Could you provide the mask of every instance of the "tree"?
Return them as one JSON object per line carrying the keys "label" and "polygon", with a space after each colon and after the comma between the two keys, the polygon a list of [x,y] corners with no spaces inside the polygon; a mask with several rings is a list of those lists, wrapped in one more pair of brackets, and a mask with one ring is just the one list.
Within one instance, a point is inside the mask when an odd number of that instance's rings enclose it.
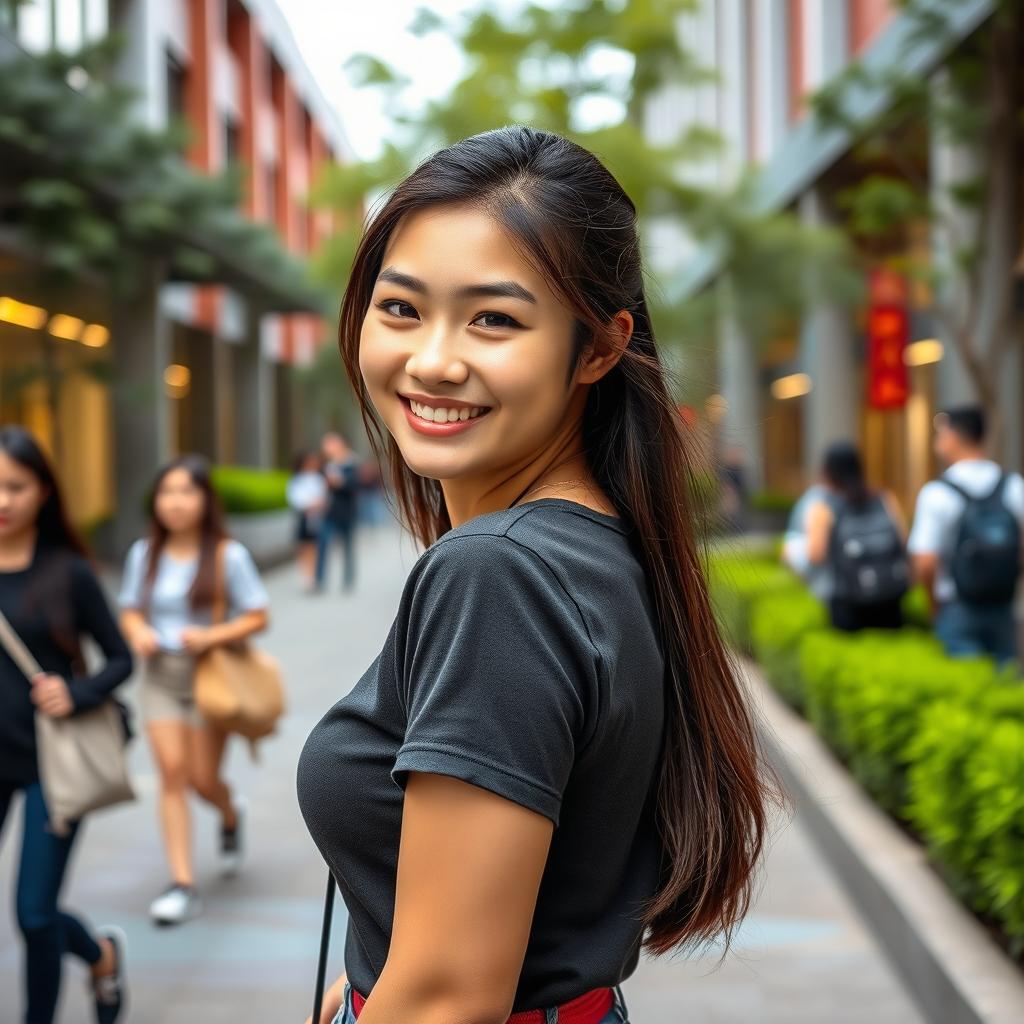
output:
{"label": "tree", "polygon": [[[902,12],[910,27],[902,57],[881,71],[857,62],[815,96],[813,107],[823,126],[842,129],[858,142],[854,155],[867,169],[862,179],[840,195],[850,231],[866,250],[891,248],[891,242],[902,243],[916,226],[926,226],[933,239],[930,255],[913,250],[889,261],[897,268],[927,285],[942,333],[958,354],[979,400],[988,411],[992,422],[991,443],[996,452],[1002,447],[1006,415],[998,396],[1009,353],[1023,344],[1014,306],[1014,262],[1020,242],[1019,166],[1024,108],[1020,70],[1024,54],[1024,10],[1018,0],[997,0],[993,14],[971,39],[957,46],[952,19],[958,0],[901,0]],[[928,164],[927,150],[930,139],[945,142],[960,156],[960,171],[942,180]],[[918,72],[912,57],[923,39],[951,53],[942,70],[931,78]],[[864,98],[877,95],[891,98],[876,111],[864,115]]]}
{"label": "tree", "polygon": [[[652,145],[640,126],[646,99],[667,83],[695,89],[712,85],[716,79],[680,42],[679,19],[699,8],[698,0],[568,0],[553,7],[528,2],[509,19],[482,5],[451,28],[428,9],[416,15],[411,30],[417,33],[452,31],[466,58],[466,73],[447,96],[419,110],[404,104],[405,81],[381,61],[363,54],[349,62],[349,70],[362,85],[385,91],[396,127],[378,160],[331,168],[313,195],[313,201],[344,211],[396,183],[431,151],[475,133],[510,123],[526,123],[566,135],[601,156],[636,204],[641,220],[670,217],[684,226],[689,235],[717,249],[723,269],[738,277],[734,294],[754,337],[764,332],[757,329],[804,303],[803,268],[812,264],[840,267],[846,263],[841,238],[830,232],[806,229],[788,214],[758,211],[750,179],[725,192],[701,184],[694,170],[721,151],[721,140],[712,129],[697,127],[669,145]],[[699,296],[681,295],[670,280],[654,282],[649,297],[656,328],[664,344],[713,336],[720,290],[709,289]],[[329,241],[315,260],[319,277],[335,285],[345,284],[360,231],[355,224]]]}

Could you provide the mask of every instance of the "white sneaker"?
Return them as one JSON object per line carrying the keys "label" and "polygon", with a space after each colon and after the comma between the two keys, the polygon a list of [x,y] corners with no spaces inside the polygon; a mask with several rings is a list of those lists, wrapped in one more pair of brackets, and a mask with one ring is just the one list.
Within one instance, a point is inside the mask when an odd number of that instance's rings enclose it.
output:
{"label": "white sneaker", "polygon": [[244,797],[236,796],[234,800],[234,806],[237,821],[234,830],[221,829],[219,856],[221,874],[227,878],[236,875],[240,869],[245,855],[246,828],[248,807],[247,802]]}
{"label": "white sneaker", "polygon": [[202,903],[195,888],[174,883],[150,905],[150,916],[157,925],[165,926],[181,924],[199,915],[202,911]]}

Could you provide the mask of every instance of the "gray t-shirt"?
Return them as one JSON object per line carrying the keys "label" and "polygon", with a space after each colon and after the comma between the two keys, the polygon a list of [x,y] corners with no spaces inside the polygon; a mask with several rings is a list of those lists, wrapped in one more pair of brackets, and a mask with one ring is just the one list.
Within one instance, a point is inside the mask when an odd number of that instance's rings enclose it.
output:
{"label": "gray t-shirt", "polygon": [[481,787],[549,818],[556,825],[516,995],[513,1012],[560,1004],[595,988],[618,984],[635,970],[641,941],[640,908],[657,890],[661,865],[654,806],[663,733],[664,665],[653,607],[626,522],[563,499],[546,499],[475,518],[441,537],[418,559],[405,585],[398,612],[381,653],[351,691],[330,710],[308,737],[298,768],[298,798],[310,832],[334,874],[350,913],[344,963],[354,989],[367,996],[384,966],[390,943],[404,783],[409,771],[443,774]]}
{"label": "gray t-shirt", "polygon": [[[144,584],[148,562],[149,540],[141,539],[134,543],[128,554],[118,601],[121,607],[144,610],[151,626],[157,632],[162,650],[176,652],[183,650],[181,632],[185,627],[210,624],[212,610],[193,610],[188,596],[198,569],[198,559],[182,560],[173,558],[165,552],[161,554],[151,594],[147,603]],[[245,612],[266,609],[269,603],[268,596],[249,551],[238,541],[228,540],[224,553],[229,618]]]}

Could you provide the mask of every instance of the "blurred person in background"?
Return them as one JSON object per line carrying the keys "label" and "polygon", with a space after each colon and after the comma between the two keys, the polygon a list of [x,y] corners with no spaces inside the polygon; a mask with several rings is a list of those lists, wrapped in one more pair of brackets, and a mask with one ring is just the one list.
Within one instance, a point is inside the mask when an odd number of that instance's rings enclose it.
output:
{"label": "blurred person in background", "polygon": [[[244,807],[220,776],[227,735],[202,719],[194,699],[195,660],[211,647],[236,643],[264,630],[268,624],[268,596],[249,551],[226,534],[221,505],[212,485],[208,462],[199,456],[185,455],[162,468],[154,481],[150,507],[150,537],[135,542],[128,555],[119,599],[125,636],[145,667],[141,685],[141,705],[147,733],[160,778],[159,812],[171,878],[169,887],[153,901],[149,914],[161,926],[183,923],[202,911],[193,871],[188,793],[191,789],[221,815],[219,862],[224,875],[238,871],[245,848]],[[212,625],[212,611],[218,598],[226,603],[226,621]],[[218,595],[218,552],[222,552],[224,594]]]}
{"label": "blurred person in background", "polygon": [[317,588],[321,590],[325,587],[329,551],[336,539],[341,541],[343,564],[342,588],[349,592],[355,584],[355,536],[359,485],[359,460],[340,434],[331,431],[322,439],[323,470],[329,490],[327,506],[320,528],[315,579]]}
{"label": "blurred person in background", "polygon": [[377,456],[388,460],[403,521],[426,549],[409,574],[385,647],[353,689],[313,728],[300,759],[297,783],[301,810],[350,910],[344,975],[331,985],[318,1024],[409,1024],[426,1021],[566,1020],[581,1024],[624,1024],[628,1016],[619,986],[637,967],[642,947],[654,955],[728,936],[746,911],[776,789],[764,774],[746,699],[716,625],[695,532],[692,445],[671,394],[650,323],[633,202],[594,154],[552,133],[516,125],[476,136],[434,154],[394,191],[370,223],[357,251],[341,312],[342,354]]}
{"label": "blurred person in background", "polygon": [[1007,472],[985,454],[986,421],[984,411],[978,406],[962,406],[940,413],[935,420],[934,451],[946,469],[939,478],[926,484],[919,494],[909,544],[917,575],[931,596],[936,632],[949,655],[965,657],[987,654],[1003,665],[1018,657],[1014,603],[1020,573],[1022,532],[1024,528],[1024,481],[1018,473]]}
{"label": "blurred person in background", "polygon": [[824,499],[828,489],[824,483],[814,482],[798,499],[790,512],[784,533],[780,556],[782,563],[806,583],[813,594],[826,605],[830,598],[830,586],[827,569],[824,565],[813,564],[808,557],[807,519],[809,509]]}
{"label": "blurred person in background", "polygon": [[719,513],[722,530],[729,534],[740,534],[746,530],[749,505],[749,488],[747,482],[746,453],[741,445],[730,445],[724,454],[719,470]]}
{"label": "blurred person in background", "polygon": [[316,450],[308,450],[299,454],[295,460],[293,474],[287,485],[287,501],[296,514],[296,538],[298,563],[308,591],[316,587],[316,565],[318,541],[329,494],[328,486],[322,471],[322,458]]}
{"label": "blurred person in background", "polygon": [[[0,830],[17,792],[23,795],[23,823],[16,893],[17,921],[25,946],[26,1023],[51,1024],[60,996],[63,955],[69,953],[88,964],[98,1024],[114,1024],[125,1004],[125,936],[117,927],[94,929],[59,906],[60,889],[80,825],[75,823],[64,838],[51,832],[38,770],[34,715],[64,717],[99,707],[131,673],[131,656],[91,566],[85,546],[69,522],[54,473],[34,438],[20,426],[0,428],[0,609],[45,672],[29,682],[6,652],[0,653]],[[81,636],[90,635],[103,653],[104,664],[91,674],[84,665]],[[2,1004],[13,1013],[10,992]]]}
{"label": "blurred person in background", "polygon": [[897,501],[888,491],[872,491],[867,484],[859,451],[852,443],[839,442],[826,449],[822,470],[824,490],[806,510],[807,559],[811,565],[824,568],[819,595],[825,598],[833,628],[851,632],[869,628],[896,629],[903,627],[902,599],[909,586],[910,568],[906,553],[906,525]]}

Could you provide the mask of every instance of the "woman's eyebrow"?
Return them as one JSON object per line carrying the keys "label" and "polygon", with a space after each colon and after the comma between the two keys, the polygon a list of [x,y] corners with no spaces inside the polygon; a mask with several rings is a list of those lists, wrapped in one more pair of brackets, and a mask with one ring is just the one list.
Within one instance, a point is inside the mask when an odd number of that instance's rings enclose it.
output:
{"label": "woman's eyebrow", "polygon": [[[515,281],[507,280],[484,284],[470,285],[457,289],[454,294],[458,298],[493,297],[507,297],[537,304],[537,300],[533,293]],[[397,285],[421,294],[429,294],[429,289],[425,282],[411,275],[399,271],[392,267],[387,267],[380,272],[377,280]]]}

